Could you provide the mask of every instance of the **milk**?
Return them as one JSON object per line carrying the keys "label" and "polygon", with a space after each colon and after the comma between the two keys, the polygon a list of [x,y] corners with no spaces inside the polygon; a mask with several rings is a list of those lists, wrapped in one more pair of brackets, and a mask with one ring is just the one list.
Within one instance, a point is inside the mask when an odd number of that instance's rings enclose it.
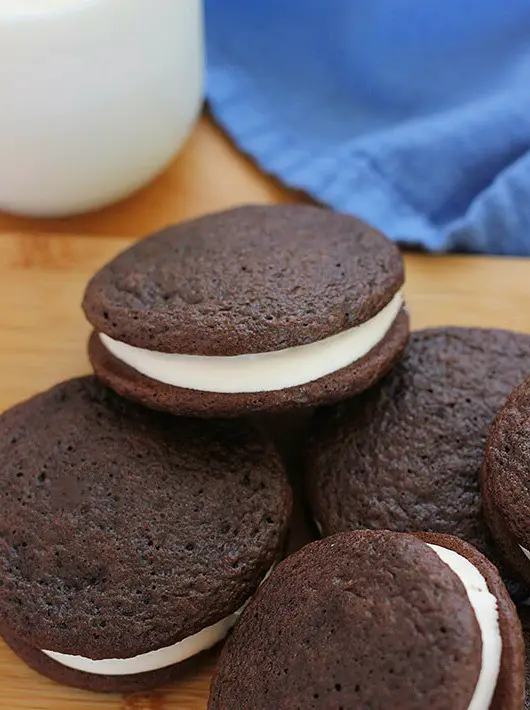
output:
{"label": "milk", "polygon": [[0,0],[0,14],[11,15],[17,14],[46,12],[69,5],[75,4],[77,0]]}
{"label": "milk", "polygon": [[124,197],[149,181],[168,164],[188,134],[201,107],[203,88],[203,24],[201,0],[0,0],[0,209],[32,215],[57,216],[93,209]]}

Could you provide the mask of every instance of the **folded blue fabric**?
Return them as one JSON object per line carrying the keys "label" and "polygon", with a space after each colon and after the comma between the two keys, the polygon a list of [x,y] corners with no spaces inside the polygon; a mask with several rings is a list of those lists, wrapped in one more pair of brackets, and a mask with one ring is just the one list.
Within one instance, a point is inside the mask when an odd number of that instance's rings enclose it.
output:
{"label": "folded blue fabric", "polygon": [[446,0],[442,3],[413,0],[206,0],[208,63],[208,96],[213,113],[244,151],[253,156],[263,169],[336,209],[357,214],[400,242],[421,245],[433,250],[460,250],[489,253],[530,254],[530,0]]}

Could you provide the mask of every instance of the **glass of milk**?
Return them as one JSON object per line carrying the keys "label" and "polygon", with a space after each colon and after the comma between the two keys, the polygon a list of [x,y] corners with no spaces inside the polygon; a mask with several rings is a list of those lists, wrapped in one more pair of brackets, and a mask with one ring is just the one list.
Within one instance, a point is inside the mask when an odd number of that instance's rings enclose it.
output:
{"label": "glass of milk", "polygon": [[123,198],[142,186],[163,170],[181,146],[196,119],[202,103],[204,54],[202,0],[0,0],[0,210],[36,216],[61,216],[94,209]]}

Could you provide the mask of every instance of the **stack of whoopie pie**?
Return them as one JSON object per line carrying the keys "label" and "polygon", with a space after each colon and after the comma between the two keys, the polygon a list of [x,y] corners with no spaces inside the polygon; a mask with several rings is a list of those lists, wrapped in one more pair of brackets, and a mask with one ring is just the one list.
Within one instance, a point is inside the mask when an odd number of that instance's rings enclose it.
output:
{"label": "stack of whoopie pie", "polygon": [[[140,241],[101,269],[87,286],[82,307],[93,328],[88,351],[96,375],[63,382],[0,416],[0,490],[5,512],[0,521],[0,633],[17,654],[38,671],[60,682],[93,690],[128,692],[168,683],[206,656],[234,629],[219,661],[208,706],[213,710],[350,709],[523,710],[526,664],[521,626],[513,600],[523,604],[530,595],[530,500],[530,384],[530,336],[498,330],[442,328],[410,334],[403,294],[404,271],[400,252],[385,236],[356,219],[310,206],[242,207],[178,225]],[[286,558],[293,495],[279,441],[289,444],[305,412],[310,419],[302,472],[296,470],[295,509],[304,505],[323,537]]]}

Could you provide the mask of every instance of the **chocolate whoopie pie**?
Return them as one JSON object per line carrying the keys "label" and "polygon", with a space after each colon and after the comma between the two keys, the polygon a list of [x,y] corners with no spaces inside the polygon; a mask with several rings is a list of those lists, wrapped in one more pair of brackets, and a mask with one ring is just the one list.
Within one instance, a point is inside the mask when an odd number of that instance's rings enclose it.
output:
{"label": "chocolate whoopie pie", "polygon": [[234,416],[246,413],[284,410],[335,401],[366,389],[389,370],[402,351],[408,336],[408,317],[402,305],[403,264],[397,247],[379,232],[356,219],[316,207],[299,205],[248,206],[207,216],[169,228],[134,245],[100,270],[88,284],[82,305],[94,330],[88,350],[96,375],[120,394],[153,408],[193,416]]}
{"label": "chocolate whoopie pie", "polygon": [[[325,535],[358,528],[385,529],[406,532],[426,531],[453,534],[471,543],[498,565],[500,560],[483,518],[479,478],[488,430],[499,408],[515,385],[522,379],[530,361],[530,335],[498,330],[448,327],[421,331],[412,334],[403,358],[386,378],[369,391],[350,401],[322,410],[314,421],[307,458],[307,486],[314,517]],[[527,591],[510,586],[514,594],[525,595]]]}
{"label": "chocolate whoopie pie", "polygon": [[429,534],[421,537],[386,531],[352,531],[312,543],[280,564],[250,602],[224,649],[211,688],[208,710],[231,710],[245,707],[254,710],[334,709],[355,710],[519,710],[523,709],[525,664],[522,633],[516,610],[494,566],[470,545],[449,536]]}
{"label": "chocolate whoopie pie", "polygon": [[[530,376],[516,388],[500,411],[492,427],[487,441],[484,461],[482,469],[482,487],[485,517],[495,541],[509,564],[530,587]],[[530,357],[526,366],[530,372]]]}
{"label": "chocolate whoopie pie", "polygon": [[278,558],[289,521],[291,494],[279,456],[249,425],[239,421],[210,421],[181,419],[143,409],[116,396],[92,377],[70,380],[11,409],[0,417],[0,495],[4,509],[0,518],[0,634],[21,658],[41,673],[66,684],[98,691],[126,692],[154,687],[174,679],[197,655],[211,648],[227,634],[242,608]]}

